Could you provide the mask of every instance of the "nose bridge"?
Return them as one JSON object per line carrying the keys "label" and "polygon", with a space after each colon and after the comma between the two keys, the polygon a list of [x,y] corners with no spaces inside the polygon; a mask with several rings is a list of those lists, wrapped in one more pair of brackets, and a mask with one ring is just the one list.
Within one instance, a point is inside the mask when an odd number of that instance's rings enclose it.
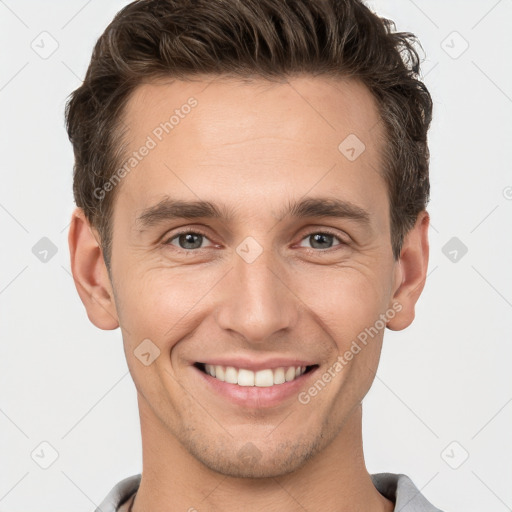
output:
{"label": "nose bridge", "polygon": [[222,302],[218,305],[217,320],[220,326],[224,329],[236,331],[249,341],[264,341],[280,330],[290,327],[297,321],[297,305],[292,294],[285,284],[285,272],[279,271],[280,266],[277,258],[272,253],[271,249],[261,247],[255,240],[249,238],[240,244],[234,254],[232,270],[227,275],[226,291],[222,296]]}

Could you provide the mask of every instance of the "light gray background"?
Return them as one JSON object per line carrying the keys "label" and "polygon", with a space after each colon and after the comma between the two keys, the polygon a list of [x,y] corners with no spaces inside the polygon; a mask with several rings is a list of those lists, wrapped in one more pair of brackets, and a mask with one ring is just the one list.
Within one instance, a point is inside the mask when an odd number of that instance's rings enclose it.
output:
{"label": "light gray background", "polygon": [[[379,372],[364,406],[364,442],[369,472],[389,471],[408,474],[431,502],[447,511],[500,512],[512,509],[512,386],[511,382],[512,254],[512,132],[511,0],[453,1],[374,0],[368,4],[380,14],[395,20],[398,29],[418,34],[426,54],[422,72],[436,104],[430,137],[432,186],[429,276],[412,326],[401,332],[386,332]],[[67,229],[72,209],[72,150],[64,130],[63,111],[67,94],[80,85],[95,41],[125,1],[0,1],[0,120],[1,168],[0,215],[2,248],[0,257],[0,511],[92,511],[118,480],[141,471],[141,447],[135,390],[125,362],[120,331],[100,331],[89,322],[70,275]],[[31,250],[45,236],[58,250],[43,263]],[[469,249],[465,256],[456,246],[446,245],[454,236]],[[59,456],[47,470],[39,466],[52,462],[52,450],[41,442],[50,443]],[[47,54],[58,43],[55,53]]]}

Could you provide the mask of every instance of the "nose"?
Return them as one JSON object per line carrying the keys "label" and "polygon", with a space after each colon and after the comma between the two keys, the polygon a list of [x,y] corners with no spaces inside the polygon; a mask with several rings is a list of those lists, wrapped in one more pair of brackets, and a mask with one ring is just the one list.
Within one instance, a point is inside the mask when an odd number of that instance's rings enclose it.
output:
{"label": "nose", "polygon": [[280,331],[293,328],[298,318],[298,311],[301,301],[293,292],[283,269],[270,250],[264,250],[255,260],[249,263],[235,252],[232,268],[225,277],[219,304],[216,310],[216,321],[222,329],[238,333],[249,343],[263,342],[276,335]]}

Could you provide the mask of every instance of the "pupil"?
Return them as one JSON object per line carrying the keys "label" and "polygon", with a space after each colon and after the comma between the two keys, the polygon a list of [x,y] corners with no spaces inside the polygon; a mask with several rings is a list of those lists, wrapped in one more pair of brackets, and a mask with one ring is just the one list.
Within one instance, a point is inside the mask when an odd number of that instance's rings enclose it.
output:
{"label": "pupil", "polygon": [[[187,233],[185,234],[180,236],[180,243],[187,245],[183,248],[191,249],[189,248],[199,248],[201,244],[201,241],[202,235],[191,233]],[[193,242],[194,237],[198,238],[200,242],[194,244],[194,240]],[[191,247],[186,244],[192,244],[192,247]]]}
{"label": "pupil", "polygon": [[[312,236],[313,240],[312,246],[314,247],[317,242],[321,243],[327,241],[325,240],[333,237],[329,234],[325,234],[319,233]],[[332,243],[332,239],[330,245],[329,243],[328,247],[331,247]],[[325,248],[325,246],[320,246],[320,248]]]}

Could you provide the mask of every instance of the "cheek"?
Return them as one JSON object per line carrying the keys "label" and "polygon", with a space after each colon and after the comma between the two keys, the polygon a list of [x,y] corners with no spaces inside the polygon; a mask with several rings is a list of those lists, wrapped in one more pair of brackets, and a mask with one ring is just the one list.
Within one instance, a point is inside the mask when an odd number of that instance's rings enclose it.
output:
{"label": "cheek", "polygon": [[380,281],[380,277],[367,268],[353,268],[324,269],[308,272],[308,279],[302,283],[297,293],[307,305],[311,312],[318,318],[319,322],[335,342],[339,352],[344,351],[359,334],[374,325],[379,316],[384,310],[387,300],[384,287]]}
{"label": "cheek", "polygon": [[167,350],[190,329],[189,323],[194,318],[197,323],[197,312],[208,293],[219,279],[206,269],[191,272],[190,268],[178,269],[169,269],[156,267],[142,269],[138,271],[127,272],[126,276],[118,290],[119,300],[118,312],[121,325],[131,344],[138,344],[142,339],[149,338],[163,350]]}
{"label": "cheek", "polygon": [[[227,270],[223,265],[205,265],[168,268],[162,260],[151,264],[131,264],[125,268],[118,267],[118,275],[125,278],[116,280],[116,303],[123,334],[132,349],[147,337],[163,351],[168,351],[182,338],[194,331],[215,304],[215,296],[220,290],[225,297],[225,290],[221,290],[229,280],[222,282]],[[385,306],[388,299],[384,274],[375,266],[375,262],[363,260],[345,266],[309,265],[305,267],[295,267],[284,279],[292,292],[288,299],[295,302],[298,309],[306,305],[307,309],[305,313],[312,321],[318,323],[335,343],[338,352],[342,353],[363,330],[373,325]]]}

